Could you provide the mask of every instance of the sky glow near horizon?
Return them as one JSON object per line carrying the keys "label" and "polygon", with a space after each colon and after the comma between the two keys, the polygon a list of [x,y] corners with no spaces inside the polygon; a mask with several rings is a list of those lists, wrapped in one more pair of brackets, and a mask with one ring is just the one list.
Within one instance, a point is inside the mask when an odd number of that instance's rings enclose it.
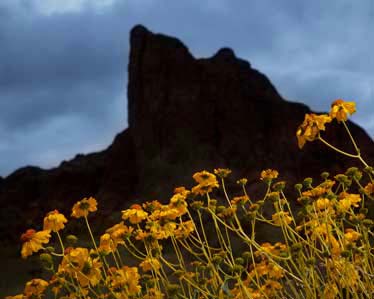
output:
{"label": "sky glow near horizon", "polygon": [[77,154],[102,150],[109,146],[115,136],[127,126],[127,108],[126,91],[130,28],[139,23],[145,25],[149,30],[173,36],[181,40],[195,57],[210,57],[221,47],[231,47],[238,57],[248,60],[252,66],[266,75],[285,99],[305,103],[316,111],[328,111],[332,100],[339,98],[357,101],[357,112],[352,119],[374,137],[374,65],[372,55],[374,40],[370,28],[374,28],[374,0],[354,2],[348,0],[301,2],[290,3],[266,0],[250,1],[210,0],[204,1],[192,0],[186,1],[155,0],[1,0],[0,8],[0,176],[6,176],[19,167],[33,165],[48,168],[57,166],[64,160],[69,160]]}

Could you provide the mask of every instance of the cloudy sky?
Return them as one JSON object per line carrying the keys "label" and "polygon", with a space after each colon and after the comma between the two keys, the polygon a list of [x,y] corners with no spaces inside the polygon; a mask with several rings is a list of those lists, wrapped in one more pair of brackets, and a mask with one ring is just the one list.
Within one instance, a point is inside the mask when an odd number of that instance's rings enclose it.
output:
{"label": "cloudy sky", "polygon": [[6,176],[19,167],[27,165],[36,165],[47,168],[57,166],[61,161],[70,159],[78,153],[86,153],[104,149],[110,144],[115,135],[127,126],[126,71],[129,49],[129,30],[136,24],[141,23],[153,31],[175,36],[182,40],[196,57],[209,57],[221,47],[228,46],[234,49],[237,55],[251,62],[252,66],[266,74],[286,99],[304,102],[317,111],[328,110],[332,100],[339,98],[357,101],[358,112],[353,119],[374,136],[374,61],[373,57],[374,39],[374,0],[349,0],[319,1],[273,0],[125,0],[0,0],[0,176]]}

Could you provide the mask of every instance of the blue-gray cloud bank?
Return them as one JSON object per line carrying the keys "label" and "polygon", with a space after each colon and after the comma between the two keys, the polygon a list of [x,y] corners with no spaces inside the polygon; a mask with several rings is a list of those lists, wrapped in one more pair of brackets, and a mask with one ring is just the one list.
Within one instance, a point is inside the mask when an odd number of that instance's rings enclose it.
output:
{"label": "blue-gray cloud bank", "polygon": [[110,144],[115,134],[127,127],[126,95],[129,31],[135,24],[142,23],[151,30],[175,36],[183,41],[197,58],[210,56],[222,47],[228,46],[234,49],[238,57],[249,60],[253,66],[266,74],[284,98],[294,101],[303,101],[317,111],[328,110],[331,101],[340,97],[357,102],[358,112],[353,119],[374,136],[373,62],[371,55],[374,43],[370,28],[374,28],[374,2],[370,0],[357,2],[347,1],[330,1],[296,2],[228,0],[190,1],[122,0],[27,0],[3,0],[0,5],[0,175],[6,175],[19,167],[30,164],[45,167],[57,166],[62,160],[72,158],[75,154],[101,150]]}

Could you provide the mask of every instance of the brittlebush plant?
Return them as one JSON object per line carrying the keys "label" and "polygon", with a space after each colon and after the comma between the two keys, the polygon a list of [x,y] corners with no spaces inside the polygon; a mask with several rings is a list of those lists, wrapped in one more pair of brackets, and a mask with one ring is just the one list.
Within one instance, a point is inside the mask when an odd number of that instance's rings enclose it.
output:
{"label": "brittlebush plant", "polygon": [[[229,196],[224,184],[231,171],[227,169],[215,169],[213,173],[202,171],[193,175],[196,185],[190,191],[183,187],[176,188],[168,204],[153,201],[133,205],[128,209],[122,211],[122,221],[108,229],[97,239],[93,236],[88,217],[97,210],[97,201],[92,197],[82,199],[73,206],[71,216],[84,223],[92,243],[91,248],[78,246],[79,242],[74,235],[62,236],[67,218],[56,210],[46,214],[42,231],[29,230],[21,236],[23,243],[21,254],[24,259],[37,252],[43,265],[52,275],[48,281],[36,278],[26,283],[23,294],[7,297],[14,299],[31,299],[42,298],[47,292],[55,298],[98,298],[119,299],[142,298],[146,299],[177,298],[327,298],[374,298],[373,221],[366,218],[368,201],[373,200],[374,189],[373,170],[364,160],[347,126],[347,117],[355,111],[355,103],[336,100],[332,105],[329,115],[308,114],[296,133],[300,149],[308,142],[318,140],[340,153],[361,161],[364,167],[363,172],[357,168],[349,168],[345,174],[338,174],[331,178],[327,172],[322,173],[320,183],[315,185],[310,177],[295,186],[298,196],[293,200],[301,206],[293,212],[285,193],[285,181],[278,181],[278,171],[269,169],[261,172],[260,179],[267,189],[263,198],[254,201],[247,193],[247,178],[236,181],[243,193],[233,197]],[[330,144],[320,135],[326,124],[334,121],[342,124],[357,153],[347,153]],[[258,243],[255,237],[256,227],[265,224],[279,228],[281,243]],[[224,194],[222,202],[212,197],[218,188]],[[60,245],[58,250],[48,245],[53,235]],[[264,204],[272,209],[271,217],[266,217]],[[242,246],[240,252],[234,249],[233,242],[239,241]],[[132,257],[131,265],[124,262]]]}

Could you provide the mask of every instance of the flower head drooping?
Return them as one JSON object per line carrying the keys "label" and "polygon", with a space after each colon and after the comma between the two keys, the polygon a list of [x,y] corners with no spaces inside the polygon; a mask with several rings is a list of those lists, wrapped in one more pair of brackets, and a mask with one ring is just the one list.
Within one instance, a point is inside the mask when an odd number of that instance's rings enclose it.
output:
{"label": "flower head drooping", "polygon": [[56,232],[64,228],[66,226],[63,224],[67,222],[67,220],[64,215],[58,212],[58,210],[54,210],[54,211],[49,212],[44,219],[44,224],[43,229],[46,230],[51,230],[55,232]]}
{"label": "flower head drooping", "polygon": [[51,236],[49,230],[46,230],[37,232],[33,229],[29,229],[21,236],[21,240],[23,243],[21,251],[22,258],[25,258],[29,256],[43,248],[43,244],[47,244],[48,243]]}
{"label": "flower head drooping", "polygon": [[142,268],[143,272],[148,272],[152,270],[153,270],[157,271],[161,266],[159,260],[155,258],[148,257],[142,261],[139,265]]}
{"label": "flower head drooping", "polygon": [[332,119],[336,118],[338,122],[347,120],[348,114],[351,115],[356,112],[355,102],[345,102],[345,101],[341,99],[336,99],[331,105],[330,116]]}
{"label": "flower head drooping", "polygon": [[124,244],[124,239],[129,238],[132,234],[134,230],[134,228],[130,226],[131,227],[126,226],[123,221],[107,229],[106,232],[107,233],[109,234],[111,239],[114,243],[114,246],[117,246],[117,244]]}
{"label": "flower head drooping", "polygon": [[313,114],[306,114],[303,122],[299,127],[297,130],[296,134],[298,141],[298,145],[300,149],[305,145],[306,141],[313,141],[317,138],[320,131],[325,130],[325,124],[330,122],[332,121],[331,117],[325,114],[321,115],[317,115],[312,113]]}
{"label": "flower head drooping", "polygon": [[219,186],[218,182],[215,175],[207,171],[203,170],[203,171],[195,173],[192,178],[199,184],[192,188],[192,193],[197,194],[203,195],[209,193],[214,189],[212,188],[218,188]]}
{"label": "flower head drooping", "polygon": [[97,211],[97,202],[95,198],[91,197],[87,198],[83,198],[82,200],[77,202],[73,207],[71,216],[76,218],[87,217],[90,211],[91,212]]}
{"label": "flower head drooping", "polygon": [[268,183],[272,181],[273,179],[277,178],[279,174],[277,170],[269,169],[265,170],[264,170],[261,172],[260,179],[261,180]]}
{"label": "flower head drooping", "polygon": [[230,169],[226,168],[227,169],[219,168],[218,169],[214,169],[214,174],[215,174],[221,178],[226,178],[232,171]]}
{"label": "flower head drooping", "polygon": [[98,284],[101,278],[101,272],[102,264],[100,261],[99,257],[93,258],[89,252],[87,248],[82,248],[78,247],[76,248],[72,248],[67,252],[59,266],[58,273],[59,275],[63,274],[67,274],[77,279],[80,285],[84,287],[90,285],[94,286]]}
{"label": "flower head drooping", "polygon": [[275,225],[279,226],[283,225],[287,225],[291,223],[292,222],[292,218],[293,217],[289,216],[289,212],[280,211],[272,215],[272,220],[274,224]]}
{"label": "flower head drooping", "polygon": [[147,218],[148,214],[147,212],[143,210],[143,209],[140,205],[136,204],[133,205],[129,208],[131,209],[123,210],[122,213],[122,219],[125,220],[129,219],[130,223],[133,224],[137,224],[141,222]]}
{"label": "flower head drooping", "polygon": [[[120,269],[117,269],[108,277],[109,283],[111,287],[118,296],[117,298],[128,298],[131,296],[135,296],[139,294],[141,287],[139,284],[140,278],[141,278],[137,267],[132,267],[124,266]],[[124,294],[116,293],[116,290],[120,290],[124,290]]]}
{"label": "flower head drooping", "polygon": [[49,285],[48,282],[42,279],[38,279],[36,278],[26,283],[24,291],[24,296],[25,294],[26,298],[41,298],[45,290],[48,286]]}

